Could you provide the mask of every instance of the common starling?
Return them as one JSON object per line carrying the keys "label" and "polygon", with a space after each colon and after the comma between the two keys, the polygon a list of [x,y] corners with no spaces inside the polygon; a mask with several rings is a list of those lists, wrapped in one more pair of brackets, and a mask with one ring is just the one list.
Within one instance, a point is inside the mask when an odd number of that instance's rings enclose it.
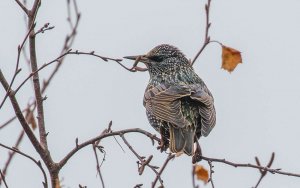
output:
{"label": "common starling", "polygon": [[[166,44],[162,44],[153,49],[145,55],[123,57],[125,58],[142,62],[147,66],[150,75],[150,79],[147,87],[145,91],[143,103],[146,109],[146,113],[149,121],[152,127],[161,134],[161,138],[160,149],[165,150],[169,147],[170,151],[174,153],[183,153],[193,157],[193,164],[201,159],[201,151],[198,140],[201,136],[207,136],[216,124],[216,115],[213,96],[203,81],[194,71],[189,61],[179,49],[173,46]],[[196,143],[196,149],[194,152],[194,143]]]}

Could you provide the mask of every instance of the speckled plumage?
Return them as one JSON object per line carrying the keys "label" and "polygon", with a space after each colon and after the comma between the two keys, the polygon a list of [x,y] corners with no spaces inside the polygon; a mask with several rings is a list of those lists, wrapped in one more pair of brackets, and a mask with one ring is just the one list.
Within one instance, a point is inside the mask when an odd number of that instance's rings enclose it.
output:
{"label": "speckled plumage", "polygon": [[[150,79],[145,91],[144,100],[143,102],[146,109],[146,114],[151,125],[156,131],[160,132],[162,137],[163,149],[170,148],[171,152],[178,153],[183,152],[189,155],[194,155],[194,142],[198,143],[197,141],[202,135],[207,136],[215,125],[216,121],[216,115],[214,105],[214,101],[212,95],[202,80],[194,71],[187,58],[176,47],[166,44],[162,44],[153,49],[145,55],[141,56],[140,61],[144,63],[147,67],[150,75]],[[128,59],[133,59],[138,56],[132,56]]]}

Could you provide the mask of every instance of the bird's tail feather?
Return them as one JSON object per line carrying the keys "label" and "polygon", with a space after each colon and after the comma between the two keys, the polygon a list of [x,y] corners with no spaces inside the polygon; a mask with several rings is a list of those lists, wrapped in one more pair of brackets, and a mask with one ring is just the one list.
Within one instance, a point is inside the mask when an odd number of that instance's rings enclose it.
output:
{"label": "bird's tail feather", "polygon": [[170,135],[170,148],[171,152],[176,153],[178,153],[183,152],[190,156],[193,155],[194,149],[194,136],[195,134],[193,130],[178,128],[176,128],[172,126],[169,127]]}

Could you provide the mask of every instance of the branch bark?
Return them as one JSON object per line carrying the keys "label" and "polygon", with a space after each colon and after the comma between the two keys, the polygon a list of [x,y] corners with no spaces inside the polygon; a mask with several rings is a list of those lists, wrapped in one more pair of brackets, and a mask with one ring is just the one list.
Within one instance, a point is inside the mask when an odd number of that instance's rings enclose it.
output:
{"label": "branch bark", "polygon": [[[29,45],[30,59],[32,72],[34,72],[33,77],[33,83],[35,96],[36,100],[37,110],[38,117],[37,115],[39,131],[40,141],[41,146],[46,150],[48,150],[47,141],[46,136],[47,136],[45,128],[44,115],[43,102],[43,98],[41,94],[40,83],[38,71],[38,66],[37,62],[36,49],[35,39],[36,37],[34,29],[32,29],[29,36]],[[32,8],[29,12],[28,19],[28,24],[29,28],[33,25],[35,21],[36,15],[38,11],[40,0],[35,0],[35,1]]]}

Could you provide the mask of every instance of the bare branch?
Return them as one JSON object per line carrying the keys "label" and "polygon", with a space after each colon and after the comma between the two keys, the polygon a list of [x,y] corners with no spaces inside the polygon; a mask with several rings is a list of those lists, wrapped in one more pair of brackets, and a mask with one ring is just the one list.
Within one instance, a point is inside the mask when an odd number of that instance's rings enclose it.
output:
{"label": "bare branch", "polygon": [[175,157],[175,155],[173,154],[169,154],[162,167],[161,167],[159,172],[152,184],[152,188],[155,188],[155,186],[157,182],[157,181],[160,177],[162,173],[166,167],[169,161]]}
{"label": "bare branch", "polygon": [[[8,187],[5,177],[4,172],[3,174],[0,168],[0,177],[3,181],[6,188],[8,188]],[[1,186],[1,181],[0,184]]]}
{"label": "bare branch", "polygon": [[211,25],[210,20],[209,22],[209,18],[210,8],[211,0],[208,0],[206,6],[205,4],[206,20],[206,26],[205,31],[204,42],[202,46],[194,58],[191,63],[191,65],[194,65],[195,62],[199,56],[208,44],[209,44],[210,40],[209,33],[209,29]]}
{"label": "bare branch", "polygon": [[93,145],[93,149],[96,161],[96,168],[100,178],[101,182],[103,188],[105,188],[104,180],[101,172],[100,168],[102,164],[105,159],[105,154],[106,156],[105,150],[104,152],[103,148],[101,148],[101,152],[104,153],[104,156],[100,166],[98,156],[97,151],[96,149],[98,149],[96,148],[100,149],[98,145],[100,143],[96,143],[96,141]]}
{"label": "bare branch", "polygon": [[48,187],[48,183],[46,173],[41,164],[41,162],[36,160],[32,157],[26,154],[15,148],[12,148],[3,144],[0,143],[0,146],[7,149],[17,153],[31,160],[32,161],[38,166],[42,173],[44,178],[44,183],[43,181],[44,188],[47,188]]}
{"label": "bare branch", "polygon": [[89,55],[100,58],[101,59],[105,61],[111,60],[116,62],[121,61],[120,59],[116,59],[102,56],[95,54],[91,52],[81,52],[77,50],[73,52],[72,49],[69,49],[69,50],[65,52],[58,57],[51,61],[43,65],[35,71],[28,75],[28,77],[19,85],[15,91],[16,94],[24,84],[36,73],[40,71],[46,67],[54,63],[55,62],[60,62],[62,58],[63,58],[67,55]]}
{"label": "bare branch", "polygon": [[[262,169],[259,169],[259,170],[261,174],[261,175],[257,183],[254,188],[257,188],[262,180],[265,176],[267,173],[267,171]],[[273,152],[270,159],[268,164],[267,167],[270,168],[273,162],[275,157],[275,153]],[[258,166],[262,166],[261,165],[259,161],[258,157],[255,157],[256,162]]]}
{"label": "bare branch", "polygon": [[29,30],[25,36],[21,44],[20,46],[19,44],[17,51],[18,51],[17,54],[17,58],[15,70],[13,77],[10,83],[5,96],[0,105],[0,109],[2,108],[8,96],[12,86],[18,73],[22,70],[20,69],[19,68],[20,58],[21,52],[24,46],[27,39],[28,39],[31,32],[34,29],[35,25],[36,24],[32,24],[31,26],[30,24]]}
{"label": "bare branch", "polygon": [[[33,73],[33,80],[34,90],[37,108],[37,115],[39,131],[40,141],[41,146],[45,149],[48,150],[47,142],[45,125],[44,118],[43,99],[41,92],[40,85],[40,81],[38,71],[37,58],[36,53],[35,38],[35,34],[33,29],[30,34],[29,41],[29,48],[31,64],[31,68]],[[35,21],[35,17],[32,16],[36,14],[34,11],[29,18],[29,25]],[[33,6],[33,10],[37,11],[37,7],[35,10]],[[39,2],[37,1],[36,1],[34,2]]]}
{"label": "bare branch", "polygon": [[68,153],[58,164],[59,168],[61,168],[67,163],[70,158],[80,150],[85,147],[94,143],[98,140],[100,140],[104,138],[113,136],[118,135],[120,135],[128,133],[139,133],[143,134],[148,137],[152,140],[154,140],[158,142],[160,139],[154,135],[146,131],[139,128],[134,128],[130,129],[126,129],[118,131],[110,132],[108,133],[104,132],[98,136],[87,141],[81,144],[79,144]]}
{"label": "bare branch", "polygon": [[[75,24],[73,24],[71,16],[71,7],[70,0],[67,0],[67,5],[68,15],[67,20],[71,28],[71,29],[70,33],[66,35],[64,44],[60,53],[61,56],[63,54],[71,48],[76,37],[80,19],[81,17],[81,15],[78,10],[77,5],[75,0],[73,1],[75,14],[76,15],[75,20]],[[42,88],[42,93],[44,93],[50,83],[60,68],[63,63],[64,58],[62,58],[56,66],[50,75],[48,79],[44,80]]]}
{"label": "bare branch", "polygon": [[215,188],[212,177],[213,172],[214,174],[213,167],[215,166],[213,166],[211,161],[207,161],[209,165],[210,169],[210,176],[208,181],[211,182],[212,188]]}
{"label": "bare branch", "polygon": [[15,0],[17,3],[22,9],[25,13],[27,15],[29,15],[29,11],[19,0]]}
{"label": "bare branch", "polygon": [[[4,128],[11,123],[18,117],[14,116],[12,117],[5,122],[0,126],[0,131],[3,127]],[[26,110],[25,108],[22,112],[26,111]]]}
{"label": "bare branch", "polygon": [[[43,152],[43,149],[36,138],[31,129],[26,121],[25,117],[23,115],[18,103],[16,99],[13,91],[10,91],[9,93],[9,97],[13,107],[16,115],[26,134],[30,140],[32,144],[38,152],[39,154],[42,150]],[[9,89],[9,85],[6,80],[1,70],[0,71],[0,81],[6,91]]]}
{"label": "bare branch", "polygon": [[253,168],[258,169],[269,172],[273,174],[278,174],[285,175],[289,176],[300,177],[300,174],[287,172],[281,170],[280,168],[274,169],[268,167],[264,167],[248,163],[236,163],[229,161],[228,161],[225,159],[210,158],[208,157],[202,156],[202,159],[208,161],[221,163],[226,164],[230,166],[236,167],[240,167]]}
{"label": "bare branch", "polygon": [[124,142],[136,157],[139,159],[138,164],[138,169],[139,175],[143,175],[142,174],[144,170],[145,166],[147,166],[155,173],[157,177],[159,177],[160,184],[163,186],[163,182],[160,176],[158,171],[156,169],[158,168],[149,164],[152,159],[153,156],[149,156],[147,160],[145,160],[145,157],[140,156],[133,148],[126,139],[122,133],[120,136],[123,140]]}
{"label": "bare branch", "polygon": [[48,26],[51,24],[47,23],[43,25],[35,34],[35,36],[39,34],[40,33],[44,33],[45,31],[54,29],[54,26]]}
{"label": "bare branch", "polygon": [[[3,169],[3,175],[5,176],[7,172],[7,170],[13,158],[16,153],[15,151],[11,151],[13,152],[9,152],[7,161],[6,162]],[[19,146],[23,138],[24,134],[24,130],[22,130],[16,142],[16,143],[13,148],[17,149]],[[0,178],[0,185],[1,183],[1,182],[3,179],[4,178]]]}

